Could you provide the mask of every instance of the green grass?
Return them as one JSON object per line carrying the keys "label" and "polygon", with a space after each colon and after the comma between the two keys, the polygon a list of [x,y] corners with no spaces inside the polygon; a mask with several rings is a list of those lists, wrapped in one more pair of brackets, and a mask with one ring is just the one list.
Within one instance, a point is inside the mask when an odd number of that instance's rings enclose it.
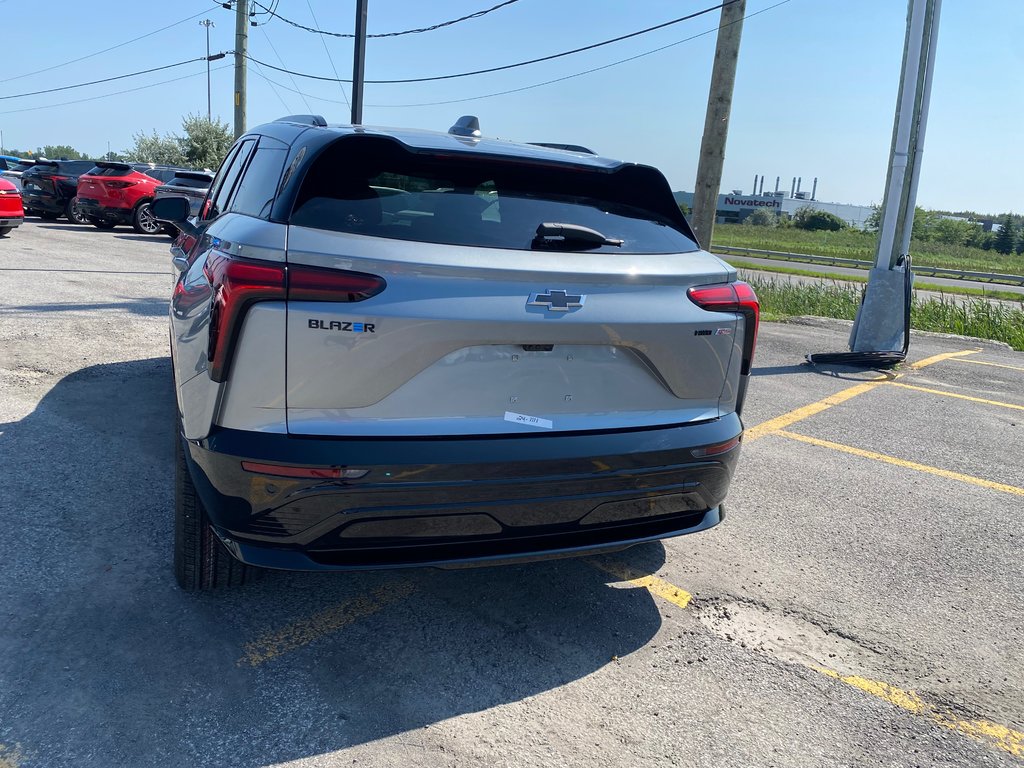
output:
{"label": "green grass", "polygon": [[[915,297],[911,307],[911,326],[916,329],[1002,341],[1019,351],[1024,351],[1024,310],[973,298],[958,300],[945,296],[921,300]],[[764,320],[777,320],[790,316],[809,315],[854,320],[860,303],[861,290],[855,286],[831,285],[803,285],[767,279],[754,278],[750,281],[760,300]]]}
{"label": "green grass", "polygon": [[[718,224],[714,228],[713,245],[858,259],[873,261],[878,235],[851,229],[837,232],[810,231],[789,227],[760,227],[737,224]],[[911,253],[915,262],[922,265],[1019,275],[1024,274],[1024,255],[1005,255],[982,249],[928,242],[911,241]]]}
{"label": "green grass", "polygon": [[[866,283],[868,278],[863,276],[805,270],[783,266],[761,264],[748,262],[724,255],[723,259],[736,268],[764,272],[810,277],[843,282]],[[914,280],[914,289],[947,294],[983,297],[1005,301],[1024,302],[1024,294],[990,289],[940,285]]]}

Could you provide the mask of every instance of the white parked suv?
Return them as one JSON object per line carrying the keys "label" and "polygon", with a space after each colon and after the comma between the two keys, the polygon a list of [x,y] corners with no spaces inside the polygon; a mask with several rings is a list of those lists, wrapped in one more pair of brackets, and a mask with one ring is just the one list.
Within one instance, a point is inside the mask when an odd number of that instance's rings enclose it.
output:
{"label": "white parked suv", "polygon": [[448,133],[329,125],[319,116],[292,116],[254,129],[238,139],[218,172],[198,218],[190,220],[186,198],[162,198],[152,205],[157,217],[181,229],[172,250],[178,273],[170,311],[172,357],[179,418],[176,507],[175,571],[182,588],[196,590],[245,582],[254,568],[332,570],[500,561],[605,550],[706,529],[718,523],[739,450],[743,402],[757,333],[758,299],[730,266],[699,248],[662,175],[653,168],[574,151],[482,138],[466,118]]}

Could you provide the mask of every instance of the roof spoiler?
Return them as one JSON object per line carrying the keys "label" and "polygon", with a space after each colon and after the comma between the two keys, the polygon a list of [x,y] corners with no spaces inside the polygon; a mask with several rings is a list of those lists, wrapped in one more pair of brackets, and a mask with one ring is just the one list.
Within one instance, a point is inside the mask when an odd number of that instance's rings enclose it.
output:
{"label": "roof spoiler", "polygon": [[35,161],[35,165],[43,165],[55,167],[58,167],[58,162],[54,160],[50,160],[45,158],[40,158]]}
{"label": "roof spoiler", "polygon": [[174,178],[182,178],[200,181],[212,182],[215,174],[199,171],[175,171]]}
{"label": "roof spoiler", "polygon": [[566,151],[596,155],[596,153],[588,148],[580,145],[543,142],[529,142],[531,145]]}
{"label": "roof spoiler", "polygon": [[96,161],[96,167],[103,168],[125,170],[131,170],[132,166],[128,163],[113,161]]}
{"label": "roof spoiler", "polygon": [[327,123],[324,117],[320,115],[306,114],[297,114],[278,118],[273,122],[284,122],[297,123],[319,127],[326,127]]}

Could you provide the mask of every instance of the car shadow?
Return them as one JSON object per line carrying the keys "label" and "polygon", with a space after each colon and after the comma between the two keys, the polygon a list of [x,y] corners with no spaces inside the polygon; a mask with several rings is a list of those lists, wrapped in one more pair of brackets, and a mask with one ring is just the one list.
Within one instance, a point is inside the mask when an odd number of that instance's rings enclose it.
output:
{"label": "car shadow", "polygon": [[173,239],[164,233],[148,235],[134,234],[124,234],[114,233],[115,239],[129,241],[146,242],[162,244],[169,244]]}
{"label": "car shadow", "polygon": [[155,317],[167,315],[169,306],[169,299],[159,298],[126,298],[121,301],[92,303],[70,302],[46,304],[34,304],[18,306],[0,306],[0,315],[21,313],[26,314],[32,314],[40,312],[60,312],[65,311],[88,312],[98,310],[119,310],[142,316]]}
{"label": "car shadow", "polygon": [[[0,634],[0,744],[17,744],[26,764],[92,766],[268,765],[323,754],[397,734],[414,733],[447,719],[516,702],[579,680],[647,644],[662,626],[660,613],[647,590],[609,586],[605,574],[583,560],[563,560],[512,566],[441,571],[425,569],[344,574],[270,573],[249,587],[200,595],[185,594],[174,584],[171,565],[174,407],[168,358],[90,366],[57,381],[26,417],[0,426],[0,455],[6,491],[0,498],[7,534],[0,539],[0,607],[4,620]],[[652,573],[664,563],[664,548],[656,543],[614,555],[641,573]]]}

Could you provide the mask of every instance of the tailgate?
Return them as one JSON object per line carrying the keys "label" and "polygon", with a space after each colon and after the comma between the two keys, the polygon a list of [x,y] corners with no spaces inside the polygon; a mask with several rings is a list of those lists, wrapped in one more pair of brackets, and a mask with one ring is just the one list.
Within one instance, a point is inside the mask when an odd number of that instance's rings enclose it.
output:
{"label": "tailgate", "polygon": [[288,263],[381,276],[387,286],[375,296],[359,302],[289,301],[287,313],[287,411],[289,431],[301,435],[392,435],[487,434],[608,429],[686,423],[715,418],[743,329],[734,314],[706,312],[687,299],[687,287],[729,281],[735,274],[717,258],[702,252],[667,254],[552,253],[395,241],[293,226],[289,228]]}

